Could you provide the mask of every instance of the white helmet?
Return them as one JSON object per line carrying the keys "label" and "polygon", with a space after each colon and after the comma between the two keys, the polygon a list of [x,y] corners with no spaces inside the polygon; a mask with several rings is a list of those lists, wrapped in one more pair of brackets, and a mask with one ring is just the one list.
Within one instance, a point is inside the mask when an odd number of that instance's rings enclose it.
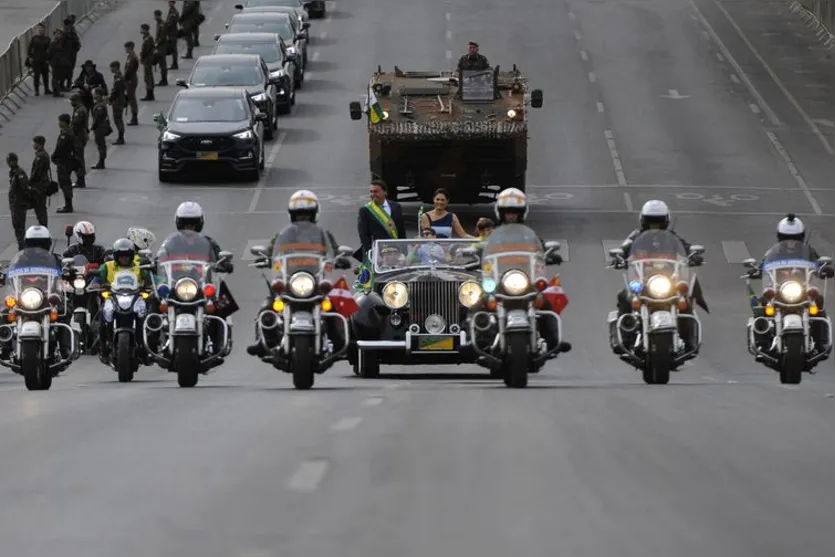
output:
{"label": "white helmet", "polygon": [[642,208],[639,217],[639,222],[641,229],[646,229],[653,225],[660,225],[660,229],[666,229],[669,224],[670,218],[670,212],[666,203],[659,200],[650,200],[645,203]]}
{"label": "white helmet", "polygon": [[805,238],[805,227],[802,221],[792,213],[788,213],[786,218],[783,219],[778,223],[777,232],[778,241],[793,240],[803,241]]}
{"label": "white helmet", "polygon": [[318,222],[319,204],[318,197],[311,190],[299,190],[292,195],[288,202],[288,211],[290,215],[291,222],[295,222],[297,213],[303,213],[311,214],[311,222]]}
{"label": "white helmet", "polygon": [[133,243],[137,250],[149,249],[155,243],[156,239],[155,235],[149,230],[143,228],[131,227],[127,229],[126,237]]}
{"label": "white helmet", "polygon": [[181,230],[186,226],[192,225],[197,232],[201,232],[204,224],[204,214],[202,208],[198,203],[191,201],[185,201],[178,206],[175,215],[175,225],[177,230]]}
{"label": "white helmet", "polygon": [[527,202],[526,195],[520,190],[516,188],[509,188],[502,191],[497,197],[494,205],[494,209],[497,220],[501,223],[505,222],[503,216],[506,211],[511,211],[522,212],[518,222],[523,223],[528,213],[529,208]]}
{"label": "white helmet", "polygon": [[38,225],[29,227],[26,231],[24,241],[24,248],[40,248],[50,250],[52,245],[52,239],[49,231],[46,227]]}
{"label": "white helmet", "polygon": [[75,224],[73,230],[77,241],[83,245],[91,245],[95,243],[95,227],[90,221],[80,221]]}

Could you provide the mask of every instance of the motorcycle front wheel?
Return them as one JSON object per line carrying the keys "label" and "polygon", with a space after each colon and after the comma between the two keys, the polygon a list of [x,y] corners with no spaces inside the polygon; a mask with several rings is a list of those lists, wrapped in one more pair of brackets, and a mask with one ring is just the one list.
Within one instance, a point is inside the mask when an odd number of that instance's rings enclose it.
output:
{"label": "motorcycle front wheel", "polygon": [[292,371],[294,388],[302,390],[310,389],[314,383],[314,360],[315,356],[313,348],[314,337],[310,336],[295,336],[291,337]]}
{"label": "motorcycle front wheel", "polygon": [[505,356],[506,363],[505,368],[504,381],[507,386],[511,388],[526,388],[528,381],[528,372],[530,356],[530,333],[526,332],[507,333],[507,345],[509,354]]}
{"label": "motorcycle front wheel", "polygon": [[780,369],[780,380],[781,384],[800,384],[802,379],[802,373],[805,366],[804,339],[803,335],[793,334],[782,337],[784,350],[781,368]]}
{"label": "motorcycle front wheel", "polygon": [[649,362],[643,370],[643,378],[646,384],[657,385],[668,384],[673,360],[673,333],[662,333],[660,334],[651,334],[649,338]]}
{"label": "motorcycle front wheel", "polygon": [[134,375],[132,356],[133,352],[132,339],[130,334],[126,332],[120,332],[116,337],[114,359],[119,382],[125,383],[133,381]]}
{"label": "motorcycle front wheel", "polygon": [[191,337],[184,336],[175,338],[174,363],[178,378],[178,384],[184,388],[190,388],[196,386],[198,382],[199,372],[199,360],[197,346],[197,337]]}
{"label": "motorcycle front wheel", "polygon": [[52,383],[52,377],[49,373],[46,365],[42,358],[41,342],[35,341],[30,341],[22,343],[21,352],[21,367],[23,372],[26,388],[31,391],[36,390],[49,390]]}

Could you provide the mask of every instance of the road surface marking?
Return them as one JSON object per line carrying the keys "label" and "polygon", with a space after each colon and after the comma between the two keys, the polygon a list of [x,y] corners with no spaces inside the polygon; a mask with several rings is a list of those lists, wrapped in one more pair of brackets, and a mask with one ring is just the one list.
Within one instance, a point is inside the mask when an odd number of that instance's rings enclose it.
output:
{"label": "road surface marking", "polygon": [[575,30],[574,33],[575,39],[579,41],[582,39],[582,34],[581,36],[580,32]]}
{"label": "road surface marking", "polygon": [[266,163],[266,169],[262,174],[253,195],[248,211],[250,213],[254,213],[264,189],[263,187],[277,157],[283,143],[286,137],[286,132],[281,131],[275,141],[269,153]]}
{"label": "road surface marking", "polygon": [[335,431],[349,431],[354,429],[362,422],[363,418],[361,417],[350,417],[348,418],[343,418],[331,428]]}
{"label": "road surface marking", "polygon": [[451,50],[447,50],[446,53],[446,58],[447,60],[451,60],[453,56],[453,52]]}
{"label": "road surface marking", "polygon": [[623,193],[624,201],[625,205],[628,212],[632,212],[634,211],[634,207],[631,195],[628,191]]}
{"label": "road surface marking", "polygon": [[311,57],[311,60],[314,61],[318,60],[320,53],[321,52],[317,51],[313,53]]}
{"label": "road surface marking", "polygon": [[762,107],[770,121],[775,126],[781,126],[780,122],[776,115],[753,84],[739,64],[730,52],[725,44],[718,35],[699,9],[693,0],[690,3],[702,24],[708,30],[703,33],[709,38],[712,38],[719,48],[738,76],[743,82],[760,107]]}
{"label": "road surface marking", "polygon": [[627,186],[626,178],[623,169],[622,163],[617,150],[616,145],[612,131],[607,129],[604,133],[617,178],[618,184],[621,186]]}
{"label": "road surface marking", "polygon": [[731,81],[739,85],[740,81],[739,77],[735,74],[730,74],[730,77]]}
{"label": "road surface marking", "polygon": [[823,213],[818,203],[812,195],[807,184],[789,156],[774,133],[765,129],[766,136],[783,159],[790,173],[804,194],[817,215],[822,215]]}
{"label": "road surface marking", "polygon": [[568,14],[569,19],[573,21],[576,19],[576,15],[573,12],[569,11]]}
{"label": "road surface marking", "polygon": [[587,52],[584,50],[580,50],[580,56],[583,61],[588,61],[589,59]]}
{"label": "road surface marking", "polygon": [[445,18],[448,23],[451,19],[451,13],[447,12],[446,14],[445,12]]}
{"label": "road surface marking", "polygon": [[603,103],[601,102],[597,102],[597,109],[598,113],[603,113],[605,112],[605,108]]}
{"label": "road surface marking", "polygon": [[447,30],[446,33],[446,38],[448,41],[452,40],[452,34],[451,30]]}
{"label": "road surface marking", "polygon": [[724,62],[725,60],[725,59],[721,53],[715,53],[715,55],[718,61],[720,62]]}
{"label": "road surface marking", "polygon": [[288,482],[288,488],[295,491],[310,492],[316,490],[319,484],[324,477],[329,467],[329,463],[324,460],[312,460],[303,463],[297,471]]}
{"label": "road surface marking", "polygon": [[829,155],[835,155],[835,151],[823,135],[817,125],[816,125],[772,69],[762,57],[736,22],[721,3],[716,0],[713,2],[724,15],[743,41],[766,70],[774,82],[801,116],[817,137]]}
{"label": "road surface marking", "polygon": [[749,106],[750,110],[755,114],[759,114],[761,112],[759,107],[755,104],[754,103],[750,103]]}
{"label": "road surface marking", "polygon": [[741,264],[745,259],[749,259],[751,256],[744,241],[721,241],[722,248],[728,263],[735,264]]}
{"label": "road surface marking", "polygon": [[382,404],[384,400],[384,397],[373,397],[366,399],[362,402],[362,406],[378,406]]}
{"label": "road surface marking", "polygon": [[589,81],[593,83],[596,82],[596,76],[594,72],[590,72],[589,71],[588,76]]}

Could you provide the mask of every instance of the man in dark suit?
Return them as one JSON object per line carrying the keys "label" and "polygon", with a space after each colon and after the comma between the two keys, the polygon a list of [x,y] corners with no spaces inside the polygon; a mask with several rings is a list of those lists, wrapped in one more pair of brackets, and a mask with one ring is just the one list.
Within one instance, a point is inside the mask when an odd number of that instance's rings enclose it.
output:
{"label": "man in dark suit", "polygon": [[397,239],[406,239],[406,233],[403,218],[402,207],[396,202],[387,200],[387,192],[388,188],[385,182],[381,180],[371,180],[369,189],[370,201],[358,211],[358,232],[362,247],[353,254],[358,261],[364,261],[367,252],[372,248],[374,240]]}

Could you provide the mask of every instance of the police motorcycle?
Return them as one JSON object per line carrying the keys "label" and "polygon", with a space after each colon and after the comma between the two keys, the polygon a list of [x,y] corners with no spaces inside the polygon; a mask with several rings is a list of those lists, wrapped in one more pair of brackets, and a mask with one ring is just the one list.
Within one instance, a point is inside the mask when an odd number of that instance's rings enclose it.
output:
{"label": "police motorcycle", "polygon": [[148,313],[143,326],[143,341],[152,359],[165,369],[177,373],[180,387],[195,387],[200,375],[221,364],[232,348],[231,322],[215,314],[218,310],[218,275],[231,269],[232,252],[221,251],[216,261],[212,243],[198,232],[183,230],[174,233],[165,240],[158,254],[156,262],[139,267],[155,271],[154,288],[158,297],[158,313]]}
{"label": "police motorcycle", "polygon": [[[98,263],[90,263],[84,255],[76,255],[76,256],[62,260],[65,270],[64,290],[67,294],[69,306],[72,310],[71,328],[76,332],[80,354],[86,353],[90,351],[97,341],[97,334],[95,329],[99,314],[100,308],[99,294],[102,289],[93,284],[98,272],[99,267]],[[67,225],[65,232],[68,248],[70,245],[70,240],[75,232],[73,225]]]}
{"label": "police motorcycle", "polygon": [[[768,251],[761,267],[753,257],[742,261],[747,272],[740,277],[746,279],[750,295],[754,293],[750,280],[763,280],[762,297],[752,296],[751,303],[754,314],[747,322],[747,344],[749,352],[761,363],[778,372],[781,384],[797,384],[801,382],[803,372],[809,372],[831,354],[833,341],[831,317],[821,315],[823,303],[826,296],[826,278],[833,277],[833,258],[824,256],[817,258],[809,246],[801,241],[782,241]],[[824,284],[822,293],[818,283],[819,279]]]}
{"label": "police motorcycle", "polygon": [[[523,388],[527,386],[529,373],[537,373],[547,360],[557,356],[561,349],[562,324],[560,315],[551,309],[546,309],[546,299],[542,294],[550,285],[544,277],[545,266],[561,262],[559,242],[553,241],[542,243],[534,231],[525,225],[513,223],[500,226],[488,237],[481,256],[482,284],[482,303],[473,304],[468,325],[473,349],[480,355],[479,364],[490,369],[494,376],[501,376],[508,387]],[[555,322],[556,343],[549,349],[542,321],[549,318]],[[463,251],[468,255],[478,255],[477,248],[468,248]]]}
{"label": "police motorcycle", "polygon": [[67,300],[62,287],[62,272],[54,254],[44,249],[36,248],[27,248],[17,254],[10,263],[5,275],[0,278],[0,284],[6,285],[11,282],[12,293],[4,298],[6,324],[0,325],[0,364],[23,376],[28,390],[49,390],[54,377],[64,370],[78,357],[76,336],[72,328],[60,320],[68,314]]}
{"label": "police motorcycle", "polygon": [[[626,269],[624,280],[630,300],[631,311],[622,315],[616,310],[610,312],[608,318],[610,346],[623,360],[641,370],[645,384],[668,384],[671,371],[677,371],[679,366],[698,355],[702,337],[702,326],[693,306],[693,300],[705,307],[696,276],[690,271],[690,267],[700,266],[705,247],[693,244],[687,253],[678,235],[668,230],[646,230],[635,237],[631,245],[629,258],[624,258],[623,248],[609,249],[609,255],[614,259],[607,268]],[[687,342],[681,338],[690,335]]]}
{"label": "police motorcycle", "polygon": [[[334,310],[334,303],[328,296],[335,287],[326,277],[335,267],[344,268],[354,249],[348,246],[335,246],[336,256],[332,259],[327,257],[328,249],[322,242],[322,231],[314,223],[296,222],[295,226],[286,228],[278,237],[271,255],[265,246],[253,246],[250,251],[257,259],[249,266],[262,269],[272,268],[272,280],[262,273],[273,298],[271,307],[262,310],[256,318],[255,335],[265,350],[258,357],[281,371],[292,374],[294,387],[298,389],[310,389],[315,381],[315,375],[324,373],[337,361],[346,356],[349,348],[349,324],[345,316]],[[343,346],[335,347],[333,338],[339,338]]]}

